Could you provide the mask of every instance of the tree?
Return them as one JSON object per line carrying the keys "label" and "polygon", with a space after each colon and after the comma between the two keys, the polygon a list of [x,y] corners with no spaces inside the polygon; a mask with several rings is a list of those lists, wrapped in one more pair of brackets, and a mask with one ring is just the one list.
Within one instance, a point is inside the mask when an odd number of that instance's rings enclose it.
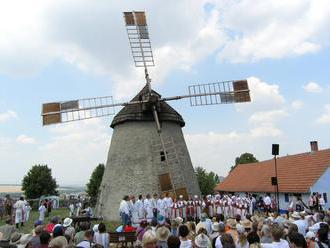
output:
{"label": "tree", "polygon": [[238,158],[237,156],[235,160],[235,165],[233,166],[231,166],[231,171],[239,164],[245,164],[259,162],[253,154],[249,153],[245,153],[241,154]]}
{"label": "tree", "polygon": [[195,170],[195,174],[196,174],[199,185],[202,195],[205,195],[212,194],[214,191],[215,186],[219,183],[219,176],[213,172],[208,172],[202,167],[196,167]]}
{"label": "tree", "polygon": [[27,198],[32,199],[38,198],[43,195],[56,195],[58,194],[57,190],[56,190],[58,186],[56,182],[56,179],[52,177],[52,172],[50,168],[49,169],[47,165],[34,165],[28,172],[24,177],[22,181],[22,189],[24,193]]}
{"label": "tree", "polygon": [[87,193],[90,197],[91,199],[90,203],[94,206],[96,203],[99,192],[100,184],[101,186],[102,179],[104,172],[105,168],[104,164],[99,164],[94,170],[91,176],[89,181],[86,186],[87,186]]}

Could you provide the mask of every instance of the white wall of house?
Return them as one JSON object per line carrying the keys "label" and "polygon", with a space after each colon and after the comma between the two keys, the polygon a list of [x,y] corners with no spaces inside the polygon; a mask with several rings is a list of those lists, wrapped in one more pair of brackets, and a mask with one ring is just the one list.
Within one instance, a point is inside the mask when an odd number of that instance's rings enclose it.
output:
{"label": "white wall of house", "polygon": [[[290,203],[294,198],[294,193],[279,193],[279,197],[280,209],[288,210]],[[310,196],[310,193],[302,193],[301,196],[303,202],[308,206],[308,200]],[[266,196],[266,193],[264,192],[260,192],[258,193],[254,193],[257,194],[259,196]],[[245,192],[239,192],[238,194],[242,196],[245,195]],[[275,197],[275,194],[273,193],[270,194],[272,195],[270,196]]]}
{"label": "white wall of house", "polygon": [[328,209],[330,208],[330,168],[329,166],[328,168],[324,173],[316,182],[311,188],[310,191],[313,192],[318,192],[318,193],[322,194],[325,200],[325,208]]}

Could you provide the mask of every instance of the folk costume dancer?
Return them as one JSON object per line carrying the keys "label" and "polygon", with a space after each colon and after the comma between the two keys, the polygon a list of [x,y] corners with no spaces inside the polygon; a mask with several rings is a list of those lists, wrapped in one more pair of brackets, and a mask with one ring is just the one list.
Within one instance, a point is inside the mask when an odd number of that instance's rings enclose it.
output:
{"label": "folk costume dancer", "polygon": [[202,210],[203,206],[202,202],[196,194],[194,197],[195,216],[195,221],[198,222],[199,222],[199,221],[201,218]]}
{"label": "folk costume dancer", "polygon": [[183,198],[183,195],[180,195],[179,197],[179,201],[177,202],[179,210],[179,216],[180,214],[179,218],[180,216],[185,222],[187,218],[186,211],[186,203]]}
{"label": "folk costume dancer", "polygon": [[147,193],[146,198],[143,203],[144,203],[145,217],[149,223],[152,221],[153,216],[153,212],[152,199],[151,200],[149,193],[148,195]]}
{"label": "folk costume dancer", "polygon": [[164,200],[163,196],[161,195],[159,199],[157,201],[157,213],[162,216],[165,217],[166,213],[166,210],[167,206],[165,201]]}
{"label": "folk costume dancer", "polygon": [[173,201],[171,197],[170,197],[168,193],[166,193],[164,200],[166,204],[166,206],[165,217],[171,219],[172,207]]}
{"label": "folk costume dancer", "polygon": [[25,204],[24,199],[23,197],[19,197],[21,198],[14,204],[15,214],[15,222],[17,230],[19,228],[19,224],[21,224],[21,226],[24,226],[24,212],[23,214]]}
{"label": "folk costume dancer", "polygon": [[145,212],[143,200],[143,196],[141,195],[139,195],[138,199],[135,203],[135,206],[138,212],[138,214],[139,224],[144,218],[145,220]]}

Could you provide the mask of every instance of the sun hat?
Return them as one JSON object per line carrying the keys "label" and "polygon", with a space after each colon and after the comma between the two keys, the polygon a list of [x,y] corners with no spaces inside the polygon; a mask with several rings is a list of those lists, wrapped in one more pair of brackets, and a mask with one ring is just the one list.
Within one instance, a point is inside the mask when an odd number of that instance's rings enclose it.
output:
{"label": "sun hat", "polygon": [[205,223],[199,222],[196,226],[196,233],[198,233],[201,228],[205,229],[206,231],[206,227]]}
{"label": "sun hat", "polygon": [[67,227],[71,225],[73,221],[71,218],[65,218],[63,222],[63,227]]}
{"label": "sun hat", "polygon": [[291,215],[292,218],[296,219],[300,219],[301,217],[301,216],[298,212],[294,211]]}
{"label": "sun hat", "polygon": [[92,229],[94,232],[94,233],[99,232],[98,228],[99,224],[95,224]]}
{"label": "sun hat", "polygon": [[218,232],[220,228],[219,227],[219,223],[218,222],[214,222],[212,225],[212,231],[217,232]]}
{"label": "sun hat", "polygon": [[59,236],[51,240],[48,246],[51,247],[66,247],[68,244],[67,239],[63,236]]}
{"label": "sun hat", "polygon": [[18,241],[19,243],[21,236],[22,238],[22,234],[17,232],[15,232],[11,234],[10,240],[10,244],[18,244]]}
{"label": "sun hat", "polygon": [[22,235],[20,239],[18,245],[17,243],[17,248],[25,248],[31,240],[33,238],[32,234],[26,234]]}
{"label": "sun hat", "polygon": [[156,231],[156,236],[159,241],[167,241],[168,237],[170,236],[170,232],[169,229],[164,226],[159,227]]}
{"label": "sun hat", "polygon": [[230,227],[231,229],[235,229],[236,227],[237,222],[236,221],[235,219],[229,219],[226,221],[226,225]]}
{"label": "sun hat", "polygon": [[307,239],[315,238],[316,236],[314,232],[310,231],[308,231],[305,236],[306,240]]}
{"label": "sun hat", "polygon": [[241,221],[241,225],[246,229],[252,228],[252,222],[250,220],[246,219],[245,219]]}
{"label": "sun hat", "polygon": [[182,224],[183,223],[183,219],[180,217],[176,217],[175,220],[178,224]]}
{"label": "sun hat", "polygon": [[202,234],[197,235],[195,239],[195,245],[200,248],[207,248],[209,243],[209,239],[208,238],[205,234],[201,233]]}
{"label": "sun hat", "polygon": [[238,234],[242,234],[245,233],[245,229],[241,224],[237,224],[236,227],[237,232]]}

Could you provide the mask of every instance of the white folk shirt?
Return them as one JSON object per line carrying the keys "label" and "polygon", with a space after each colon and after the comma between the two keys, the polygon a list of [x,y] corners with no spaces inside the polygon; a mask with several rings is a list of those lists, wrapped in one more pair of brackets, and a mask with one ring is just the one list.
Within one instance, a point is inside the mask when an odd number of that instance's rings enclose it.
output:
{"label": "white folk shirt", "polygon": [[139,219],[143,219],[144,217],[144,206],[143,202],[139,199],[135,202],[135,208],[137,209],[138,213],[138,215]]}
{"label": "white folk shirt", "polygon": [[268,196],[267,195],[264,199],[264,203],[265,205],[270,206],[271,204],[271,198]]}
{"label": "white folk shirt", "polygon": [[173,201],[171,197],[165,197],[164,200],[166,204],[167,209],[168,208],[172,208],[171,207],[173,203]]}
{"label": "white folk shirt", "polygon": [[147,216],[145,217],[148,219],[154,218],[153,217],[153,211],[152,200],[150,199],[145,199],[144,202],[144,208]]}
{"label": "white folk shirt", "polygon": [[120,204],[119,211],[120,213],[124,213],[128,215],[130,214],[129,207],[128,203],[126,202],[128,201],[122,200]]}
{"label": "white folk shirt", "polygon": [[166,202],[162,199],[158,199],[157,202],[157,209],[161,215],[165,216],[166,204]]}

